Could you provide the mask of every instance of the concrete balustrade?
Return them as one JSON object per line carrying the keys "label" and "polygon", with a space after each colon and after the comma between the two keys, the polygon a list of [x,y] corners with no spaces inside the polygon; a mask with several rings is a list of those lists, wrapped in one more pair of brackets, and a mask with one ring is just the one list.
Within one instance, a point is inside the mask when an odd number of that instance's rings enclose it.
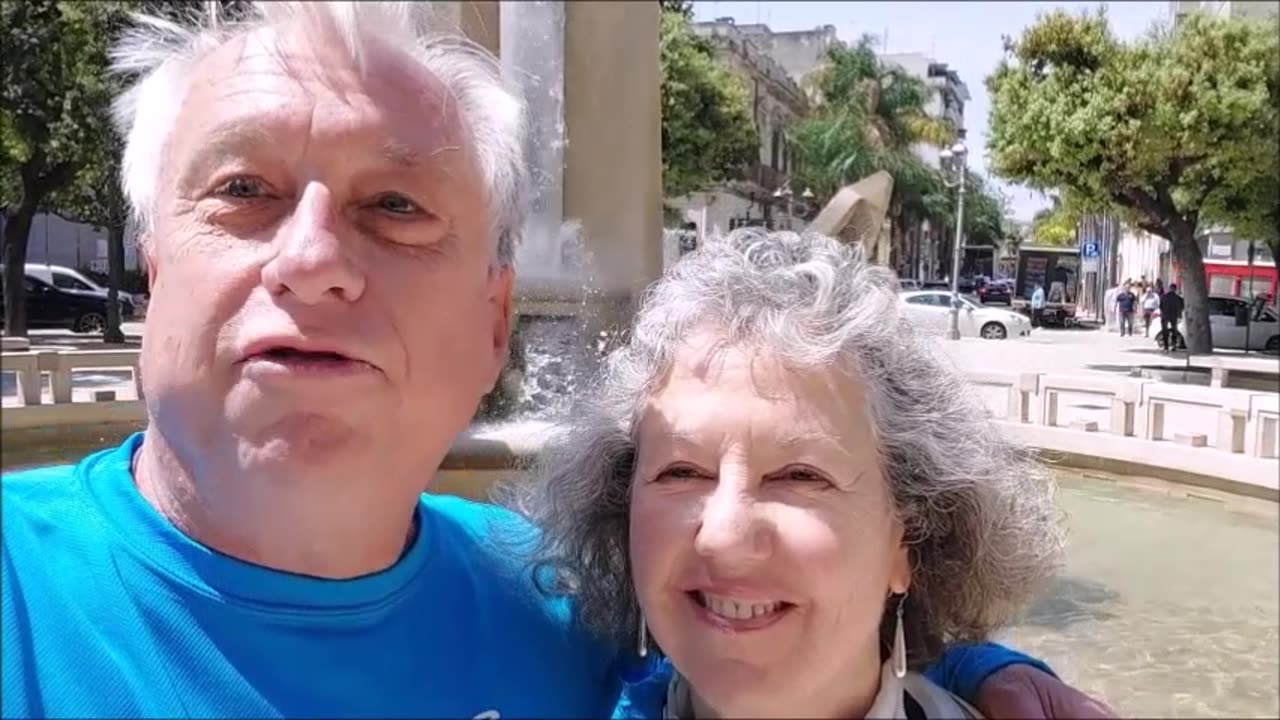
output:
{"label": "concrete balustrade", "polygon": [[1249,400],[1249,409],[1246,421],[1244,452],[1250,456],[1266,458],[1280,458],[1280,395],[1272,394],[1253,394]]}
{"label": "concrete balustrade", "polygon": [[[1007,399],[995,403],[1007,409],[1005,416],[992,418],[1018,440],[1068,464],[1134,474],[1149,474],[1280,501],[1280,394],[1167,383],[1141,379],[993,371],[969,372],[972,384],[1007,393]],[[3,370],[17,372],[25,405],[6,407],[0,418],[4,436],[5,444],[32,442],[52,431],[67,432],[77,430],[103,436],[131,433],[145,422],[145,405],[139,400],[70,401],[71,374],[73,370],[130,368],[137,384],[138,350],[52,351],[3,353]],[[545,427],[531,433],[528,423],[475,429],[459,440],[444,468],[449,473],[463,473],[450,482],[466,483],[467,472],[503,473],[516,458],[526,458],[537,451]],[[1096,420],[1073,413],[1068,396],[1100,399],[1095,410],[1107,408],[1109,424],[1101,433]],[[40,373],[51,373],[54,403],[40,403]],[[1186,414],[1169,416],[1170,410],[1199,412],[1198,419]]]}
{"label": "concrete balustrade", "polygon": [[3,370],[17,374],[24,408],[42,404],[41,376],[49,372],[53,404],[70,404],[73,400],[73,372],[79,370],[117,370],[127,368],[132,371],[132,383],[137,396],[140,400],[143,396],[140,380],[140,351],[135,349],[117,350],[42,350],[18,352],[5,352],[0,355]]}

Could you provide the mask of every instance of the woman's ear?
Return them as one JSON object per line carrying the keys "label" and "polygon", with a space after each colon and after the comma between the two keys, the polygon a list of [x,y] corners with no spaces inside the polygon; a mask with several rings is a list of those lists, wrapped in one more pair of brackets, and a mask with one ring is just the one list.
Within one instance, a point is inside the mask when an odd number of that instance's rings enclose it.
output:
{"label": "woman's ear", "polygon": [[907,592],[910,586],[911,574],[910,549],[905,543],[900,545],[895,550],[889,577],[889,588],[892,593],[901,595]]}

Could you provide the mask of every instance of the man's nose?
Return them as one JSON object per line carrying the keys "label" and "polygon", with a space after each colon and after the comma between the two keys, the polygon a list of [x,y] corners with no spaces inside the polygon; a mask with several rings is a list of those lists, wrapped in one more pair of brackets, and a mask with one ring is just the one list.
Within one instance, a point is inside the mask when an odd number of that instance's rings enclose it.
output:
{"label": "man's nose", "polygon": [[341,221],[335,208],[331,192],[322,183],[312,182],[305,187],[292,216],[283,224],[275,241],[278,250],[262,270],[263,284],[275,295],[291,294],[306,304],[315,304],[331,298],[354,303],[364,293],[365,278],[348,256],[352,248],[345,247],[336,231]]}
{"label": "man's nose", "polygon": [[771,550],[771,530],[760,503],[754,496],[752,489],[737,483],[725,482],[724,477],[704,503],[700,524],[695,540],[695,551],[710,563],[728,571],[742,570],[766,558]]}

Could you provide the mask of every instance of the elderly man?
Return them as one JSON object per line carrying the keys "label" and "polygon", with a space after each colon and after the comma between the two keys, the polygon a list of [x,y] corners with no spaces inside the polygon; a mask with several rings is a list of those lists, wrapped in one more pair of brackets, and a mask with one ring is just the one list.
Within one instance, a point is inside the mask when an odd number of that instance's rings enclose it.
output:
{"label": "elderly man", "polygon": [[[433,36],[423,3],[267,3],[254,7],[247,22],[191,28],[145,19],[118,51],[119,67],[141,77],[117,107],[126,138],[123,186],[143,225],[152,296],[141,356],[148,429],[76,465],[18,473],[3,482],[3,716],[195,716],[598,717],[611,713],[620,693],[621,661],[632,656],[586,636],[563,601],[542,594],[513,550],[526,526],[490,507],[422,492],[503,366],[511,317],[512,253],[523,221],[528,182],[522,166],[523,110],[486,54]],[[981,645],[936,669],[983,704],[1018,715],[1084,699],[1018,655]]]}

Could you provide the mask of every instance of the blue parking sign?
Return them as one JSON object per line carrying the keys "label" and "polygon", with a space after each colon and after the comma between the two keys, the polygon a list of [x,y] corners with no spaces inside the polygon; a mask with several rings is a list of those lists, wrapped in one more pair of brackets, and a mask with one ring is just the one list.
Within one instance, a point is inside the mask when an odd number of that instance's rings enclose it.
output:
{"label": "blue parking sign", "polygon": [[1100,256],[1100,252],[1099,243],[1095,241],[1083,241],[1081,244],[1081,256],[1085,258],[1095,258]]}

